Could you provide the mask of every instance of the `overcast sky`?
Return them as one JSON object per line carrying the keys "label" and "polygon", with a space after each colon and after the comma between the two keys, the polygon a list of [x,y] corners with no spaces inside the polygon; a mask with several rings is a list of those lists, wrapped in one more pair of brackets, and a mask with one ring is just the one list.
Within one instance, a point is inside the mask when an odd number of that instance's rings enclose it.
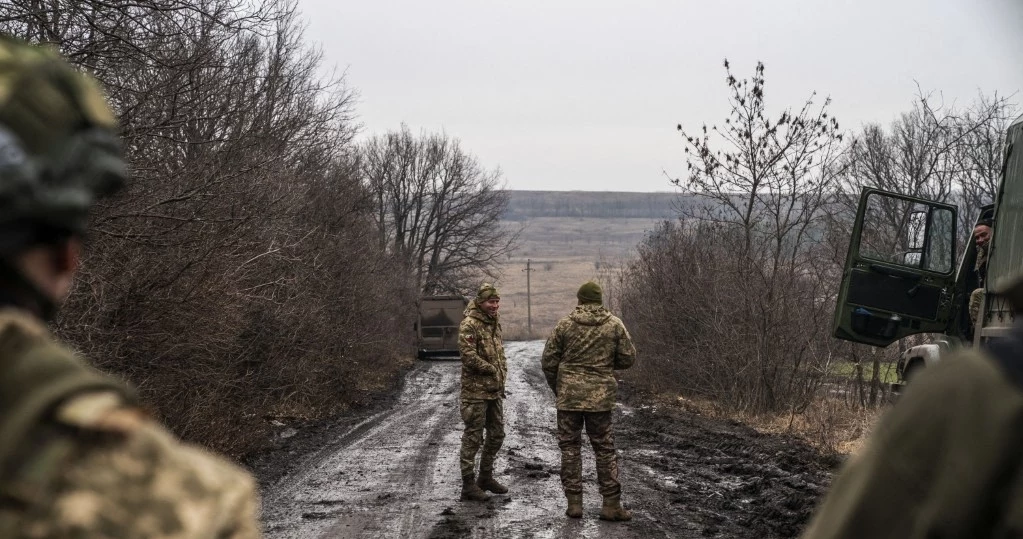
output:
{"label": "overcast sky", "polygon": [[981,92],[1014,95],[1014,101],[1023,105],[1023,0],[637,0],[618,2],[583,0],[513,1],[419,0],[385,1],[299,0],[308,40],[322,48],[326,65],[346,73],[348,84],[359,92],[357,111],[365,136],[398,128],[403,121],[414,130],[443,131],[459,140],[488,167],[500,167],[509,189],[621,191],[672,191],[664,172],[677,176],[685,169],[676,123],[696,129],[703,123],[721,123],[728,111],[722,61],[727,56],[737,77],[751,76],[757,59],[765,62],[768,106],[774,112],[801,105],[812,90],[832,98],[831,110],[845,129],[854,130],[871,121],[886,124],[911,107],[918,87],[941,94],[945,102],[966,105]]}

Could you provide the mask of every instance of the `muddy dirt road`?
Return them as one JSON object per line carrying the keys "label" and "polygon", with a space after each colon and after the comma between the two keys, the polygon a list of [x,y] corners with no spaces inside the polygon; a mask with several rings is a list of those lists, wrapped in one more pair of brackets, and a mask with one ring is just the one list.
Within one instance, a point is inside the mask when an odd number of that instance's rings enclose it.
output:
{"label": "muddy dirt road", "polygon": [[759,434],[748,428],[669,410],[624,406],[615,411],[624,503],[634,511],[634,521],[622,524],[598,521],[600,498],[596,490],[592,455],[584,440],[584,516],[580,521],[563,517],[564,501],[558,476],[559,455],[553,433],[555,409],[538,364],[543,342],[508,343],[509,378],[505,408],[507,438],[497,463],[497,477],[511,489],[509,495],[495,496],[487,503],[461,502],[457,455],[462,427],[458,413],[459,364],[455,362],[419,363],[408,377],[396,404],[355,421],[334,427],[305,442],[305,450],[290,449],[275,464],[289,470],[263,489],[266,534],[271,538],[452,537],[575,537],[598,538],[697,537],[790,537],[798,534],[828,482],[834,464],[794,439]]}

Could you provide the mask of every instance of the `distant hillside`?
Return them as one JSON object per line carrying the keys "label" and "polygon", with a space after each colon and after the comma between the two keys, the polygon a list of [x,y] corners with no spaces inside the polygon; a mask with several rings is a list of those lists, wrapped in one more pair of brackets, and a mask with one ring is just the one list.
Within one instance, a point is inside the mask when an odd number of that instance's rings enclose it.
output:
{"label": "distant hillside", "polygon": [[509,190],[510,200],[503,219],[507,221],[522,221],[536,218],[551,217],[609,218],[675,219],[681,197],[675,193],[599,192],[579,191],[529,191]]}

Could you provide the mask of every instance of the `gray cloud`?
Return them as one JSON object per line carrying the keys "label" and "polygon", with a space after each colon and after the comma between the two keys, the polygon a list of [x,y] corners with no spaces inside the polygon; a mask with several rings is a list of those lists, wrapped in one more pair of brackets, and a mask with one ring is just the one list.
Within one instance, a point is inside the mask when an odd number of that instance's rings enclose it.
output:
{"label": "gray cloud", "polygon": [[348,72],[348,82],[360,91],[359,114],[367,135],[395,128],[404,121],[414,129],[445,130],[490,166],[501,166],[511,189],[671,190],[661,170],[678,175],[684,167],[674,127],[678,122],[690,127],[722,120],[727,112],[721,60],[728,56],[737,75],[747,76],[758,59],[766,63],[769,106],[798,106],[814,90],[833,99],[832,111],[845,128],[854,129],[866,122],[886,123],[911,106],[917,87],[941,93],[946,103],[967,104],[979,91],[1012,94],[1023,88],[1023,50],[1016,34],[1023,25],[1023,13],[1017,0],[760,0],[607,2],[578,0],[550,2],[391,1],[350,3],[331,0],[300,0],[309,39],[322,46],[326,62]]}

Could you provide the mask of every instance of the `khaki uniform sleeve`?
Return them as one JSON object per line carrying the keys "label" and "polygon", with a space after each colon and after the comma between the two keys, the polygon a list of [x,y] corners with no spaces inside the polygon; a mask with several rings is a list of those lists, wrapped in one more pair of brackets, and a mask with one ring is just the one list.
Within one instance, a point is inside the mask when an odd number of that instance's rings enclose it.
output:
{"label": "khaki uniform sleeve", "polygon": [[545,345],[541,360],[542,371],[549,386],[554,393],[557,394],[557,384],[559,367],[562,357],[562,349],[560,331],[560,322],[552,332]]}
{"label": "khaki uniform sleeve", "polygon": [[613,369],[618,370],[624,370],[633,366],[636,358],[636,350],[630,334],[622,322],[618,319],[615,320],[619,329],[619,334],[617,340],[613,365]]}
{"label": "khaki uniform sleeve", "polygon": [[461,324],[459,330],[458,344],[461,361],[466,368],[473,372],[488,375],[499,375],[497,367],[480,357],[477,348],[478,343],[482,337],[479,333],[478,329],[471,319],[466,318]]}
{"label": "khaki uniform sleeve", "polygon": [[1023,396],[989,359],[973,353],[948,359],[921,375],[879,423],[861,454],[851,460],[837,479],[802,537],[806,538],[927,537],[987,537],[995,521],[990,516],[1003,512],[1003,482],[1010,481],[1017,464],[1023,418]]}
{"label": "khaki uniform sleeve", "polygon": [[109,395],[75,399],[58,412],[57,419],[86,432],[56,476],[52,503],[30,510],[23,527],[26,537],[167,538],[257,538],[261,535],[255,482],[249,474],[223,459],[201,449],[181,443],[161,426],[141,415],[137,410],[112,405]]}

